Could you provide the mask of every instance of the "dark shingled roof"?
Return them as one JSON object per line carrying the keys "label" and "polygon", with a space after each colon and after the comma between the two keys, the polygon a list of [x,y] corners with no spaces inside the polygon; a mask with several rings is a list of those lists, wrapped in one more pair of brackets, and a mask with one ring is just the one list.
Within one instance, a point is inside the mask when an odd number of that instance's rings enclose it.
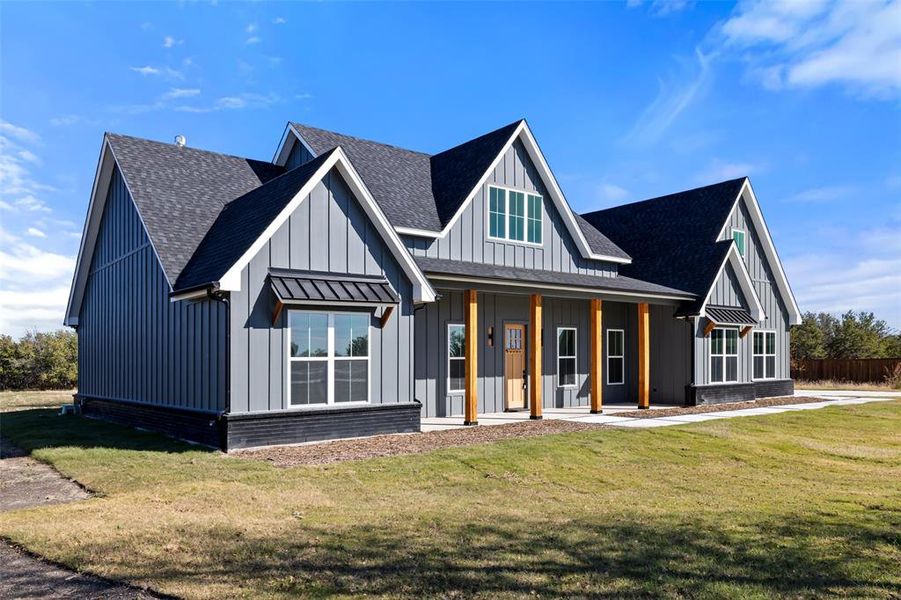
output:
{"label": "dark shingled roof", "polygon": [[[320,154],[337,146],[342,147],[394,227],[404,227],[440,232],[452,218],[523,120],[518,120],[505,126],[432,156],[427,154],[296,123],[291,124],[315,153]],[[589,223],[577,218],[592,252],[626,259],[630,256]]]}
{"label": "dark shingled roof", "polygon": [[120,170],[159,257],[169,282],[175,282],[225,205],[284,172],[283,168],[270,163],[205,151],[121,135],[108,133],[107,138]]}
{"label": "dark shingled roof", "polygon": [[601,292],[627,292],[678,296],[684,298],[693,298],[693,294],[675,288],[663,286],[623,276],[605,277],[582,274],[499,266],[479,263],[421,257],[415,257],[417,264],[427,274],[444,274],[492,279],[501,283],[505,280],[533,283],[537,287],[545,285],[571,286],[593,288]]}
{"label": "dark shingled roof", "polygon": [[669,287],[679,287],[702,298],[706,296],[731,245],[731,240],[717,242],[718,235],[746,179],[740,178],[708,186],[599,211],[583,214],[582,217],[632,257],[632,264],[620,266],[620,274]]}
{"label": "dark shingled roof", "polygon": [[174,291],[182,291],[218,281],[245,252],[331,155],[334,150],[321,155],[297,168],[290,170],[236,199],[223,208],[175,284]]}

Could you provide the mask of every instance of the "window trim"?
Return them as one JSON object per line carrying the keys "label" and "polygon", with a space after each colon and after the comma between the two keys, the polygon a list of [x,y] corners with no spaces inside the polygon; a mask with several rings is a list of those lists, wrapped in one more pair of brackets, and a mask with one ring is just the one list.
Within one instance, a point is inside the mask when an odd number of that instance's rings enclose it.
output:
{"label": "window trim", "polygon": [[[544,216],[546,212],[544,202],[544,197],[542,193],[496,184],[487,184],[485,196],[485,225],[486,239],[496,242],[515,244],[536,248],[542,248],[544,240]],[[505,237],[497,237],[490,234],[491,213],[490,204],[490,191],[491,187],[505,191]],[[523,226],[524,240],[510,239],[510,192],[522,193],[525,197],[524,205]],[[530,195],[540,198],[542,210],[540,235],[542,242],[538,243],[528,241],[528,230],[529,212],[528,199]]]}
{"label": "window trim", "polygon": [[[285,383],[286,391],[286,407],[290,410],[308,410],[329,407],[359,406],[371,404],[372,396],[372,319],[370,313],[361,311],[333,311],[315,310],[305,307],[287,309],[285,335],[286,340],[285,353],[287,358]],[[327,357],[292,357],[291,352],[291,343],[292,329],[290,325],[290,313],[315,313],[327,315],[328,320],[327,329]],[[292,362],[327,362],[326,403],[293,405],[291,395],[291,368]],[[335,357],[335,334],[334,319],[335,315],[365,315],[369,322],[367,326],[367,357]],[[367,361],[367,392],[365,401],[335,402],[335,360],[346,360]]]}
{"label": "window trim", "polygon": [[[740,359],[741,340],[739,327],[723,326],[721,327],[715,327],[708,338],[708,375],[707,379],[709,385],[729,385],[741,382],[740,371],[741,364]],[[712,336],[714,332],[719,330],[723,331],[732,330],[736,332],[736,350],[735,354],[726,354],[726,345],[725,332],[723,339],[723,354],[713,354]],[[712,376],[713,370],[712,366],[714,358],[723,358],[723,381],[713,381]],[[736,356],[736,380],[726,380],[726,365],[725,358]]]}
{"label": "window trim", "polygon": [[[557,388],[566,389],[578,388],[578,331],[577,327],[571,326],[558,326],[556,329],[556,344],[555,348],[556,362],[556,376]],[[561,358],[570,359],[574,360],[574,367],[575,382],[572,384],[562,384],[560,377],[560,362]],[[565,330],[569,330],[573,332],[574,336],[574,355],[561,355],[559,346],[560,340],[560,333]]]}
{"label": "window trim", "polygon": [[[758,381],[775,380],[779,354],[778,349],[776,331],[775,329],[756,329],[752,331],[751,348],[752,359],[751,364],[751,377],[752,381]],[[764,377],[758,378],[754,376],[754,359],[758,357],[763,357],[764,363]],[[761,354],[756,353],[754,347],[754,337],[758,334],[763,334],[764,338],[763,348],[764,352]],[[766,336],[771,333],[774,337],[773,354],[766,353]],[[769,356],[774,358],[774,370],[772,376],[767,376],[766,371],[766,360]]]}
{"label": "window trim", "polygon": [[[606,342],[605,351],[607,355],[607,358],[605,362],[606,380],[607,385],[625,385],[625,336],[624,329],[608,328],[606,331]],[[617,358],[622,360],[621,382],[612,382],[610,379],[611,370],[610,365],[610,358]],[[622,354],[615,355],[610,353],[610,333],[619,333],[622,337]]]}
{"label": "window trim", "polygon": [[[463,360],[465,369],[465,362],[466,358],[465,353],[465,344],[466,328],[465,323],[449,322],[446,325],[446,341],[445,345],[446,361],[446,391],[447,395],[457,395],[465,393],[465,380],[463,389],[452,389],[450,381],[450,364],[451,360]],[[464,357],[450,357],[450,333],[451,327],[459,327],[463,329],[464,333]]]}
{"label": "window trim", "polygon": [[[746,257],[747,249],[747,230],[735,227],[732,227],[730,231],[730,238],[735,244],[739,252],[739,254],[742,258]],[[742,238],[743,242],[741,247],[739,247],[734,237],[735,232],[739,232],[742,234]]]}

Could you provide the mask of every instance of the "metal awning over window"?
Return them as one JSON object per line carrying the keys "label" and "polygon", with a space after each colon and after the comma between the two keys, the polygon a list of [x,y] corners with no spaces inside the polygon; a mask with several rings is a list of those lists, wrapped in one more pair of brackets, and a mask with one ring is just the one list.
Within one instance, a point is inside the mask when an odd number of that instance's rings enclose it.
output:
{"label": "metal awning over window", "polygon": [[746,309],[733,307],[713,306],[708,305],[705,310],[707,318],[718,325],[757,325],[757,322]]}
{"label": "metal awning over window", "polygon": [[400,297],[384,276],[340,275],[334,273],[272,269],[269,274],[270,285],[278,301],[283,304],[353,305],[354,304],[376,306],[397,305],[400,301]]}

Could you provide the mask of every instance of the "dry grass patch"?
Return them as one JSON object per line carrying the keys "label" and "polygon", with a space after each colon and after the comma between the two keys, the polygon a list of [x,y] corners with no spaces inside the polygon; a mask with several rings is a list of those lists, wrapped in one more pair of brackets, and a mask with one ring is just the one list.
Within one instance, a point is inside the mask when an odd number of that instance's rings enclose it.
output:
{"label": "dry grass patch", "polygon": [[795,385],[797,390],[836,391],[865,391],[884,392],[896,394],[901,398],[901,389],[895,388],[886,383],[862,383],[833,380],[820,380],[814,381],[796,380]]}
{"label": "dry grass patch", "polygon": [[0,412],[38,408],[43,408],[58,407],[67,404],[73,404],[73,395],[77,390],[50,390],[48,391],[0,391]]}

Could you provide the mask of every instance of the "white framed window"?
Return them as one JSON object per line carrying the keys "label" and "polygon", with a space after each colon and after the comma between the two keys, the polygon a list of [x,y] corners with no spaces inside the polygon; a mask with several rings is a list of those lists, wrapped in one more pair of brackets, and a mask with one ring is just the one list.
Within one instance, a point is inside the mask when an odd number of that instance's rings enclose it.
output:
{"label": "white framed window", "polygon": [[488,237],[492,239],[534,245],[541,245],[543,237],[543,197],[540,195],[498,186],[488,186]]}
{"label": "white framed window", "polygon": [[452,323],[447,325],[447,350],[448,362],[447,389],[448,393],[460,393],[464,392],[465,382],[465,325],[461,324]]}
{"label": "white framed window", "polygon": [[731,231],[732,238],[736,245],[741,256],[744,257],[746,253],[746,233],[744,230],[736,228],[732,228]]}
{"label": "white framed window", "polygon": [[734,382],[738,381],[738,328],[715,328],[710,335],[711,350],[710,355],[710,382],[717,383]]}
{"label": "white framed window", "polygon": [[607,383],[611,385],[620,385],[624,383],[624,330],[620,329],[607,329]]}
{"label": "white framed window", "polygon": [[775,331],[753,331],[753,338],[752,350],[753,358],[753,379],[771,379],[775,378],[776,363],[776,335]]}
{"label": "white framed window", "polygon": [[299,407],[311,405],[366,403],[370,402],[370,362],[369,358],[370,318],[369,313],[351,312],[329,312],[288,310],[288,407]]}
{"label": "white framed window", "polygon": [[575,387],[577,383],[576,371],[577,359],[577,332],[576,328],[568,327],[557,327],[557,383],[558,387]]}

